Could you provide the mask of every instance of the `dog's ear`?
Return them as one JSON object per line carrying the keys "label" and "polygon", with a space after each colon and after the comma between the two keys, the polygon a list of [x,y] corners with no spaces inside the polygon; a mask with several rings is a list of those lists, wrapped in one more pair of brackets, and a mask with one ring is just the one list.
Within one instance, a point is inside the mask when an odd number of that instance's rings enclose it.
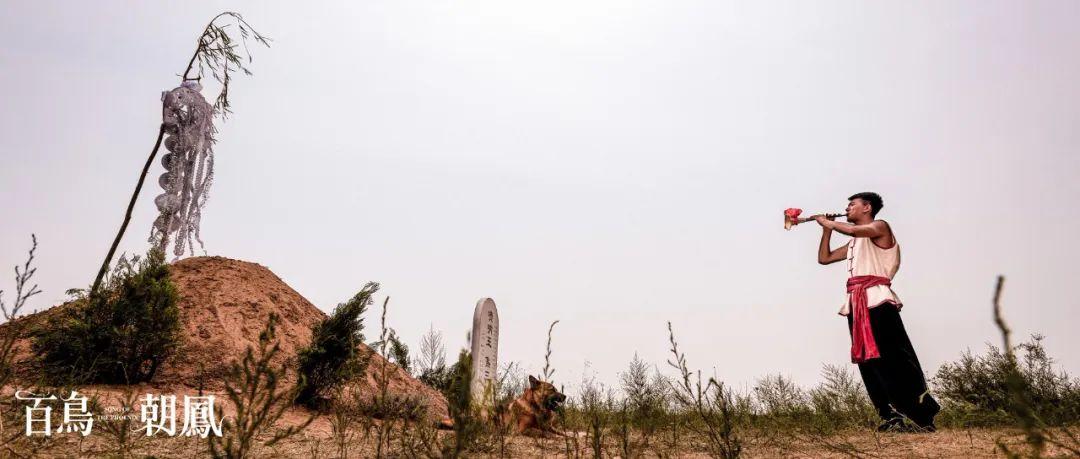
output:
{"label": "dog's ear", "polygon": [[528,378],[529,384],[531,389],[535,389],[539,386],[540,382],[540,381],[531,375],[529,375]]}

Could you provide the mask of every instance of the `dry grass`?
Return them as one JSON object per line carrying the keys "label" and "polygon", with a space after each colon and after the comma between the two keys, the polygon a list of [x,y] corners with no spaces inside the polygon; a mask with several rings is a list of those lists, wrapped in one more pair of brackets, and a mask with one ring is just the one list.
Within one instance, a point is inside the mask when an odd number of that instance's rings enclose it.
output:
{"label": "dry grass", "polygon": [[[1014,451],[1029,452],[1024,431],[1014,428],[974,428],[970,429],[945,429],[932,434],[876,433],[865,430],[847,430],[819,439],[803,439],[763,445],[747,444],[739,457],[821,457],[952,457],[963,458],[1000,457],[999,442],[1006,444]],[[35,457],[143,457],[176,458],[209,457],[205,440],[187,437],[157,438],[139,443],[128,455],[116,456],[117,449],[109,437],[95,433],[81,442],[77,435],[62,435],[48,440],[48,449],[38,451]],[[346,456],[338,456],[340,450],[336,447],[329,414],[319,417],[304,433],[268,447],[261,444],[271,436],[260,437],[250,457],[295,457],[310,458],[343,457],[376,457],[379,441],[373,436],[358,435],[349,442]],[[542,440],[513,435],[506,443],[504,450],[466,452],[461,457],[593,457],[591,447],[582,441]],[[415,430],[406,431],[394,428],[390,441],[391,449],[382,453],[389,457],[444,457],[437,446],[426,451],[408,443],[417,441]],[[640,451],[632,457],[709,457],[706,450],[698,447],[703,439],[685,436],[676,456],[666,445],[658,444]],[[609,437],[602,444],[603,457],[622,457],[619,438]],[[453,433],[445,431],[430,431],[436,436],[428,439],[434,446],[446,442]],[[1045,457],[1068,457],[1067,450],[1051,446],[1042,451]],[[836,445],[851,445],[853,451]]]}

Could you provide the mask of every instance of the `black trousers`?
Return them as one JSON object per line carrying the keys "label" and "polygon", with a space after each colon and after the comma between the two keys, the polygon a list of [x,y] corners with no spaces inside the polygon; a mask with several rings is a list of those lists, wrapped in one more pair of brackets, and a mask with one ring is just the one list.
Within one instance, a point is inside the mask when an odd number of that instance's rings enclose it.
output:
{"label": "black trousers", "polygon": [[[921,426],[932,424],[934,416],[940,411],[940,406],[929,393],[924,375],[897,308],[891,304],[887,303],[870,309],[869,316],[872,332],[881,357],[857,365],[870,399],[882,418],[888,420],[902,414]],[[847,316],[849,335],[852,327],[852,315]]]}

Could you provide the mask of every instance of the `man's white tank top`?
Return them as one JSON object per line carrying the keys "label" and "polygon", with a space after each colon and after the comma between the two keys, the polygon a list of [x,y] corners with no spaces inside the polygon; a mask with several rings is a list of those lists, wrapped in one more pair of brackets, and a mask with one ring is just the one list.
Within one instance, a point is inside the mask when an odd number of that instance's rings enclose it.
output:
{"label": "man's white tank top", "polygon": [[[855,237],[850,240],[847,247],[847,266],[848,278],[858,276],[869,275],[885,277],[892,279],[898,271],[900,263],[900,254],[899,245],[894,236],[894,243],[891,248],[883,249],[877,246],[869,237]],[[866,288],[869,309],[888,302],[895,304],[898,309],[902,307],[902,303],[890,286],[881,285]],[[838,314],[846,316],[850,313],[850,294],[849,292]]]}

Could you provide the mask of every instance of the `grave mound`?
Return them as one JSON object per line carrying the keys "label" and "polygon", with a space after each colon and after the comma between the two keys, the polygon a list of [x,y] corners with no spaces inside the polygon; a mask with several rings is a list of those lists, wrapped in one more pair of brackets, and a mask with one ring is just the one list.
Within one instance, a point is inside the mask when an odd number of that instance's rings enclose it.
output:
{"label": "grave mound", "polygon": [[[180,294],[181,343],[176,354],[165,361],[152,382],[142,388],[152,388],[160,393],[187,393],[200,388],[209,392],[224,392],[223,379],[233,361],[242,357],[248,346],[257,346],[259,334],[264,328],[271,313],[276,313],[280,319],[275,332],[281,350],[273,363],[296,368],[297,353],[310,343],[312,326],[328,316],[293,289],[267,268],[255,263],[214,256],[183,259],[171,265],[171,276]],[[437,391],[415,379],[404,370],[363,346],[362,350],[373,354],[367,374],[347,383],[362,394],[374,394],[377,386],[373,374],[385,366],[389,377],[388,391],[391,396],[414,397],[426,404],[429,419],[446,418],[447,406],[445,398]],[[16,341],[17,359],[15,384],[36,382],[39,376],[32,363],[29,338]],[[66,303],[19,319],[34,325],[74,304]],[[291,385],[296,382],[296,371],[291,371],[284,382]],[[365,334],[369,337],[378,332],[369,325]],[[9,324],[0,325],[0,334],[9,329]],[[94,388],[86,387],[83,392],[94,392]]]}

